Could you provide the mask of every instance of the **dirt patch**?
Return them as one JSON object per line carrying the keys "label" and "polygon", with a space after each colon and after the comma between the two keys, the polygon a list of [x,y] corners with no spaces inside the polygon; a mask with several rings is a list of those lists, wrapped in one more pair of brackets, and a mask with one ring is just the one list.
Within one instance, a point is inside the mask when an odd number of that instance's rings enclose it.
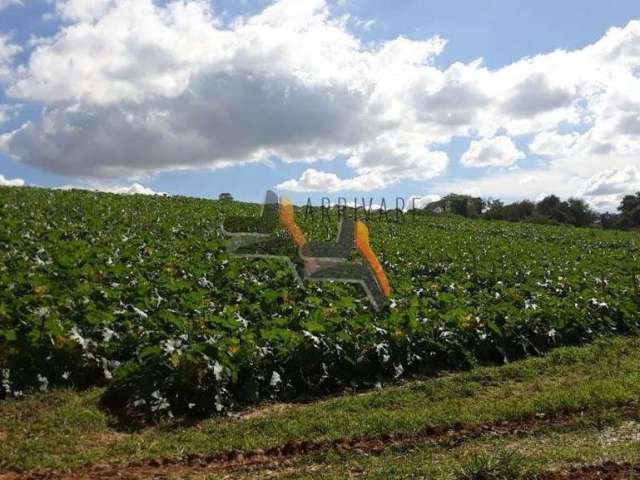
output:
{"label": "dirt patch", "polygon": [[548,473],[541,476],[539,480],[626,480],[636,478],[640,478],[640,465],[634,465],[626,463],[616,464],[618,463],[605,463],[601,465],[586,466],[576,467],[568,471]]}
{"label": "dirt patch", "polygon": [[236,416],[241,420],[245,420],[266,418],[267,417],[274,414],[281,414],[291,409],[294,405],[283,403],[279,403],[275,404],[262,406],[249,410]]}
{"label": "dirt patch", "polygon": [[601,444],[608,446],[620,443],[640,442],[640,422],[632,420],[621,425],[606,429],[602,434],[600,440]]}
{"label": "dirt patch", "polygon": [[[412,447],[431,441],[441,442],[452,449],[470,440],[485,436],[527,435],[544,428],[565,423],[586,413],[598,413],[598,411],[565,413],[549,416],[537,416],[516,421],[489,423],[477,426],[467,426],[460,424],[445,426],[426,426],[416,433],[396,433],[373,437],[354,438],[320,442],[310,441],[293,441],[265,450],[242,451],[236,450],[206,456],[193,454],[179,459],[154,459],[142,462],[93,464],[73,471],[60,471],[44,470],[23,472],[17,471],[0,473],[0,480],[99,480],[115,478],[126,479],[183,477],[235,471],[243,469],[278,470],[290,466],[296,458],[304,455],[329,451],[340,453],[353,452],[367,454],[378,454],[393,446]],[[544,480],[579,479],[615,479],[628,477],[616,477],[618,470],[612,465],[605,464],[598,467],[584,467],[605,476],[571,476],[584,474],[591,475],[591,471],[578,469],[565,472],[545,474]],[[617,409],[625,418],[635,419],[640,412],[639,407],[634,404]],[[627,467],[618,465],[621,473]]]}

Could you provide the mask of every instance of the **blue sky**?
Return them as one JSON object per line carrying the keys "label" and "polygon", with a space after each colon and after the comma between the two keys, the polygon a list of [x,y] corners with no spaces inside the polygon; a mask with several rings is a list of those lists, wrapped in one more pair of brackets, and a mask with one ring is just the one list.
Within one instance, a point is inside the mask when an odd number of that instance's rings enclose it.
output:
{"label": "blue sky", "polygon": [[539,197],[548,193],[583,197],[600,209],[612,209],[622,195],[640,189],[640,141],[640,99],[632,90],[640,85],[640,4],[636,1],[418,1],[348,0],[214,1],[154,2],[150,0],[0,0],[0,30],[4,39],[0,53],[0,135],[0,180],[43,186],[74,186],[123,190],[135,183],[154,191],[208,197],[227,191],[244,200],[259,200],[266,189],[275,187],[296,202],[323,197],[432,197],[454,191],[511,199]]}

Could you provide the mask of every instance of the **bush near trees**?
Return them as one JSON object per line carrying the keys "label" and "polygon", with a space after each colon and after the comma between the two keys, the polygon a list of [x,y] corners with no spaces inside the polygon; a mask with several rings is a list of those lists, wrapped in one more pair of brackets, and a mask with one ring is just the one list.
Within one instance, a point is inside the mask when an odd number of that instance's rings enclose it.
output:
{"label": "bush near trees", "polygon": [[540,224],[570,224],[578,227],[599,226],[606,229],[618,228],[623,229],[635,229],[640,228],[640,191],[634,195],[628,195],[623,198],[616,214],[612,213],[597,214],[583,199],[571,198],[565,201],[554,195],[549,195],[537,203],[527,200],[506,204],[496,199],[485,200],[467,195],[449,194],[437,202],[433,202],[424,208],[424,212],[457,214],[469,218],[480,218]]}

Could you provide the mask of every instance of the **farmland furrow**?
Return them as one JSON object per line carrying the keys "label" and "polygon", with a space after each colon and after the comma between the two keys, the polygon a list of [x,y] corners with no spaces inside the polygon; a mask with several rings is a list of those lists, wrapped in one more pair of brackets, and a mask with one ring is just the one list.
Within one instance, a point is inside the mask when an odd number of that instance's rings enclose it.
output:
{"label": "farmland furrow", "polygon": [[[333,451],[340,453],[379,454],[391,447],[411,447],[430,442],[438,442],[446,448],[454,448],[466,442],[486,436],[497,437],[513,436],[521,437],[533,434],[546,428],[562,425],[584,416],[596,416],[605,412],[601,409],[589,409],[577,411],[536,416],[509,421],[493,422],[472,426],[460,424],[432,426],[427,425],[416,433],[397,432],[375,437],[346,438],[329,441],[304,441],[290,442],[264,450],[241,451],[234,450],[211,455],[190,455],[179,459],[163,458],[126,463],[104,463],[89,465],[70,471],[41,470],[25,471],[15,471],[0,473],[0,480],[58,480],[160,478],[167,476],[189,476],[220,472],[231,472],[245,470],[277,469],[287,467],[302,456]],[[621,464],[604,464],[599,466],[578,467],[565,472],[547,472],[541,477],[549,480],[594,478],[605,479],[629,478],[622,475],[640,470],[640,466]],[[623,418],[637,419],[640,414],[640,406],[635,402],[607,410]]]}

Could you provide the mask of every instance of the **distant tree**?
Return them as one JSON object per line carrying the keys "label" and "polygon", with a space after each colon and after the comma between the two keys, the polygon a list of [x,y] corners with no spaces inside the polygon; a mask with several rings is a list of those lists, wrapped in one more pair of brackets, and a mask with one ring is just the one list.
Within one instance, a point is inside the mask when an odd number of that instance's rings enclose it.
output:
{"label": "distant tree", "polygon": [[584,227],[592,225],[598,217],[597,215],[584,200],[572,198],[566,202],[566,208],[568,211],[568,216],[573,220],[572,222],[575,226]]}
{"label": "distant tree", "polygon": [[560,198],[555,195],[550,195],[541,200],[536,206],[536,213],[554,220],[560,223],[573,223],[567,214],[567,212]]}
{"label": "distant tree", "polygon": [[505,220],[513,222],[523,221],[526,218],[531,216],[535,210],[535,205],[533,202],[526,200],[505,205],[500,201],[494,201],[489,204],[484,214],[484,218],[498,220]]}
{"label": "distant tree", "polygon": [[556,220],[552,218],[545,215],[542,215],[534,211],[535,212],[526,217],[522,220],[523,222],[541,225],[559,225],[560,223]]}
{"label": "distant tree", "polygon": [[620,213],[620,225],[624,228],[636,228],[640,227],[640,192],[638,192],[634,195],[628,195],[623,198],[618,209]]}
{"label": "distant tree", "polygon": [[608,212],[600,215],[599,219],[599,223],[602,228],[606,229],[610,229],[619,228],[621,220],[621,215],[613,214]]}
{"label": "distant tree", "polygon": [[519,221],[524,219],[534,214],[535,209],[535,205],[532,201],[526,200],[522,200],[524,201],[517,202],[508,207],[509,208],[508,217],[507,219],[511,221]]}
{"label": "distant tree", "polygon": [[497,199],[490,198],[485,201],[485,211],[488,211],[492,209],[498,209],[503,208],[504,204],[501,200]]}
{"label": "distant tree", "polygon": [[471,218],[477,217],[481,215],[485,205],[484,201],[478,197],[472,197],[467,195],[453,194],[449,194],[441,199],[426,206],[424,210],[434,213],[448,213],[455,214]]}

